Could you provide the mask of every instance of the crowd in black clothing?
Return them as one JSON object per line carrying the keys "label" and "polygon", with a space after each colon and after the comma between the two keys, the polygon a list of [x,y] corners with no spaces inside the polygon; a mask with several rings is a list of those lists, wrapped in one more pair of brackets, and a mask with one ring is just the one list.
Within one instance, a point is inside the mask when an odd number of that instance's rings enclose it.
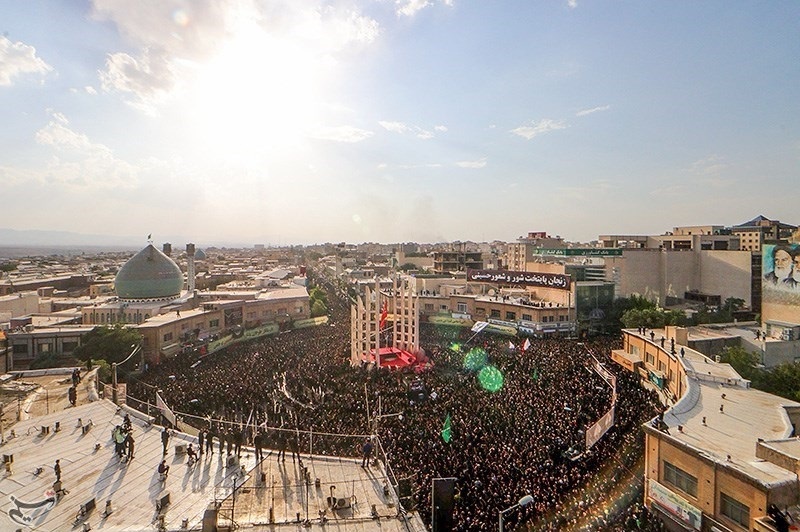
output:
{"label": "crowd in black clothing", "polygon": [[[423,324],[420,343],[433,363],[434,368],[419,375],[350,367],[349,304],[331,285],[325,287],[333,324],[237,344],[205,358],[198,366],[196,356],[185,355],[170,359],[143,376],[146,383],[130,382],[128,390],[135,397],[149,397],[153,386],[162,389],[165,402],[175,409],[198,415],[198,428],[210,429],[219,439],[239,438],[274,449],[308,449],[308,435],[302,430],[344,434],[369,434],[377,425],[379,439],[396,476],[412,479],[413,501],[425,521],[430,519],[431,480],[436,477],[456,477],[455,531],[490,530],[496,526],[499,511],[513,505],[522,495],[531,494],[535,502],[507,515],[506,523],[530,522],[558,510],[567,498],[575,496],[619,447],[638,435],[638,427],[655,413],[656,400],[637,385],[634,376],[608,362],[604,365],[617,375],[617,399],[614,428],[592,449],[584,449],[585,429],[604,414],[611,405],[611,392],[605,381],[588,368],[591,353],[605,363],[612,348],[620,347],[617,339],[604,338],[581,344],[565,339],[532,339],[529,350],[508,349],[508,338],[481,334],[465,344],[474,333],[461,329]],[[482,388],[474,370],[463,367],[467,351],[480,348],[505,379],[501,389],[493,393]],[[361,456],[364,438],[314,439],[314,453]],[[383,417],[376,426],[368,420],[364,385],[373,415],[380,395],[383,412],[403,412],[404,416]],[[206,417],[287,430],[243,430],[239,424],[204,423]],[[409,384],[419,378],[425,387],[425,400],[410,400]],[[441,436],[444,420],[450,415],[452,440],[447,444]]]}

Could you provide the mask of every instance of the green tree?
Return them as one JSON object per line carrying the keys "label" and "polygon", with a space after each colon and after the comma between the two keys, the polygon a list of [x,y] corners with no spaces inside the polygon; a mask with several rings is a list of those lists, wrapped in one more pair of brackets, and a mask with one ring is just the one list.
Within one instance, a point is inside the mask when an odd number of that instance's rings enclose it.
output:
{"label": "green tree", "polygon": [[759,363],[759,355],[755,353],[738,346],[729,346],[724,349],[720,355],[720,361],[731,365],[742,377],[751,381],[758,377],[757,373],[761,371],[756,367]]}
{"label": "green tree", "polygon": [[328,301],[326,292],[319,287],[313,287],[310,292],[309,296],[312,303],[316,301],[322,301],[327,307]]}
{"label": "green tree", "polygon": [[797,401],[800,397],[800,363],[786,363],[769,369],[757,383],[759,389],[789,399]]}
{"label": "green tree", "polygon": [[316,317],[323,316],[328,314],[328,309],[325,303],[321,300],[316,300],[312,303],[311,310],[311,317]]}
{"label": "green tree", "polygon": [[17,263],[15,262],[6,262],[1,264],[0,265],[0,271],[5,272],[9,272],[13,271],[17,269]]}
{"label": "green tree", "polygon": [[673,325],[682,326],[686,324],[687,320],[683,312],[675,310],[668,310],[652,307],[654,308],[632,308],[624,312],[621,318],[622,324],[627,328],[632,328],[645,327],[653,329],[662,328],[667,325]]}
{"label": "green tree", "polygon": [[126,358],[137,344],[141,343],[143,337],[136,329],[128,328],[120,324],[115,324],[111,326],[100,326],[85,334],[82,338],[81,344],[73,353],[76,358],[85,362],[90,356],[95,361],[100,359],[108,361],[109,363],[120,362]]}
{"label": "green tree", "polygon": [[399,267],[399,270],[404,271],[413,270],[418,268],[414,263],[408,262],[406,263],[405,263]]}

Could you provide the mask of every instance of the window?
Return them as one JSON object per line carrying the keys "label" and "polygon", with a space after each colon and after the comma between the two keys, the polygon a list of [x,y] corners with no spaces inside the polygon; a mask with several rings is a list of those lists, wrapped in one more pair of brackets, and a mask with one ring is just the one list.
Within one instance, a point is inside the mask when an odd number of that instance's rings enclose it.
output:
{"label": "window", "polygon": [[165,342],[169,341],[173,339],[173,333],[171,332],[163,335],[163,341]]}
{"label": "window", "polygon": [[522,314],[522,320],[527,321],[533,321],[532,319],[532,315],[528,314]]}
{"label": "window", "polygon": [[76,341],[64,341],[62,344],[62,351],[65,353],[69,353],[75,350],[78,346],[78,342]]}
{"label": "window", "polygon": [[501,316],[500,311],[496,309],[492,309],[491,312],[490,316],[493,318],[500,318]]}
{"label": "window", "polygon": [[564,315],[560,315],[559,317],[559,321],[561,322],[566,321],[566,316]]}
{"label": "window", "polygon": [[16,354],[27,354],[28,352],[28,345],[26,344],[17,344],[13,345],[13,353]]}
{"label": "window", "polygon": [[457,312],[462,313],[467,313],[467,304],[464,302],[458,302],[457,305]]}
{"label": "window", "polygon": [[476,308],[476,313],[478,314],[485,315],[486,312],[485,308]]}
{"label": "window", "polygon": [[425,310],[428,311],[433,311],[435,305],[427,303],[424,305]]}
{"label": "window", "polygon": [[449,309],[448,305],[444,304],[440,305],[440,310],[443,311],[448,311]]}
{"label": "window", "polygon": [[749,515],[749,507],[734,499],[723,492],[721,492],[721,498],[720,503],[722,516],[723,515],[727,517],[739,524],[745,527],[749,527],[750,516]]}
{"label": "window", "polygon": [[697,478],[684,471],[668,462],[664,461],[664,478],[665,482],[694,497],[697,497]]}
{"label": "window", "polygon": [[209,326],[210,328],[219,327],[219,319],[214,319],[216,320],[210,320],[209,322]]}
{"label": "window", "polygon": [[509,321],[514,321],[516,320],[516,316],[515,312],[510,311],[506,311],[506,315],[505,319]]}
{"label": "window", "polygon": [[654,364],[655,360],[654,355],[651,353],[647,353],[646,356],[646,362],[651,365]]}

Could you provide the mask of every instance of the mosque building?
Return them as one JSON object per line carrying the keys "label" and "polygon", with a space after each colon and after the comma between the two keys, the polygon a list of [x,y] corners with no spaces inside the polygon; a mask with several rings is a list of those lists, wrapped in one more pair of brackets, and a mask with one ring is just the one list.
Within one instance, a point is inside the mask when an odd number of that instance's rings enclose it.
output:
{"label": "mosque building", "polygon": [[142,355],[144,364],[158,364],[163,359],[177,354],[186,344],[233,332],[240,334],[246,329],[255,334],[257,329],[272,326],[276,329],[310,317],[309,295],[305,287],[292,284],[267,290],[254,288],[232,292],[195,290],[195,260],[205,260],[206,254],[191,244],[186,245],[186,280],[182,270],[171,257],[171,244],[164,244],[163,252],[149,244],[130,259],[118,271],[114,284],[116,299],[94,305],[83,307],[81,311],[84,325],[104,325],[121,324],[136,328],[142,335]]}

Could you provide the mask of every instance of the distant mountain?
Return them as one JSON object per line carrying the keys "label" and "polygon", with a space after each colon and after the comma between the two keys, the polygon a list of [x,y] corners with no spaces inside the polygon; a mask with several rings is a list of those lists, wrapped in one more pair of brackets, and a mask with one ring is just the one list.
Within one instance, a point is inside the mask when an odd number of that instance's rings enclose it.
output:
{"label": "distant mountain", "polygon": [[143,248],[146,243],[142,237],[137,245],[135,238],[104,235],[90,235],[65,231],[19,230],[6,228],[0,228],[0,247],[21,246],[29,247],[34,246],[68,246],[72,247],[85,245],[90,246],[113,246],[133,249],[138,245]]}
{"label": "distant mountain", "polygon": [[[0,228],[0,257],[17,257],[29,255],[74,254],[82,252],[113,251],[138,251],[147,245],[147,235],[143,234],[139,236],[121,236],[86,234],[67,231],[21,230],[6,228]],[[154,238],[154,245],[161,250],[161,243],[170,242],[175,252],[184,249],[185,243],[194,242],[198,248],[215,247],[249,247],[253,244],[240,244],[221,242],[205,242],[189,239],[181,235],[159,235]]]}

